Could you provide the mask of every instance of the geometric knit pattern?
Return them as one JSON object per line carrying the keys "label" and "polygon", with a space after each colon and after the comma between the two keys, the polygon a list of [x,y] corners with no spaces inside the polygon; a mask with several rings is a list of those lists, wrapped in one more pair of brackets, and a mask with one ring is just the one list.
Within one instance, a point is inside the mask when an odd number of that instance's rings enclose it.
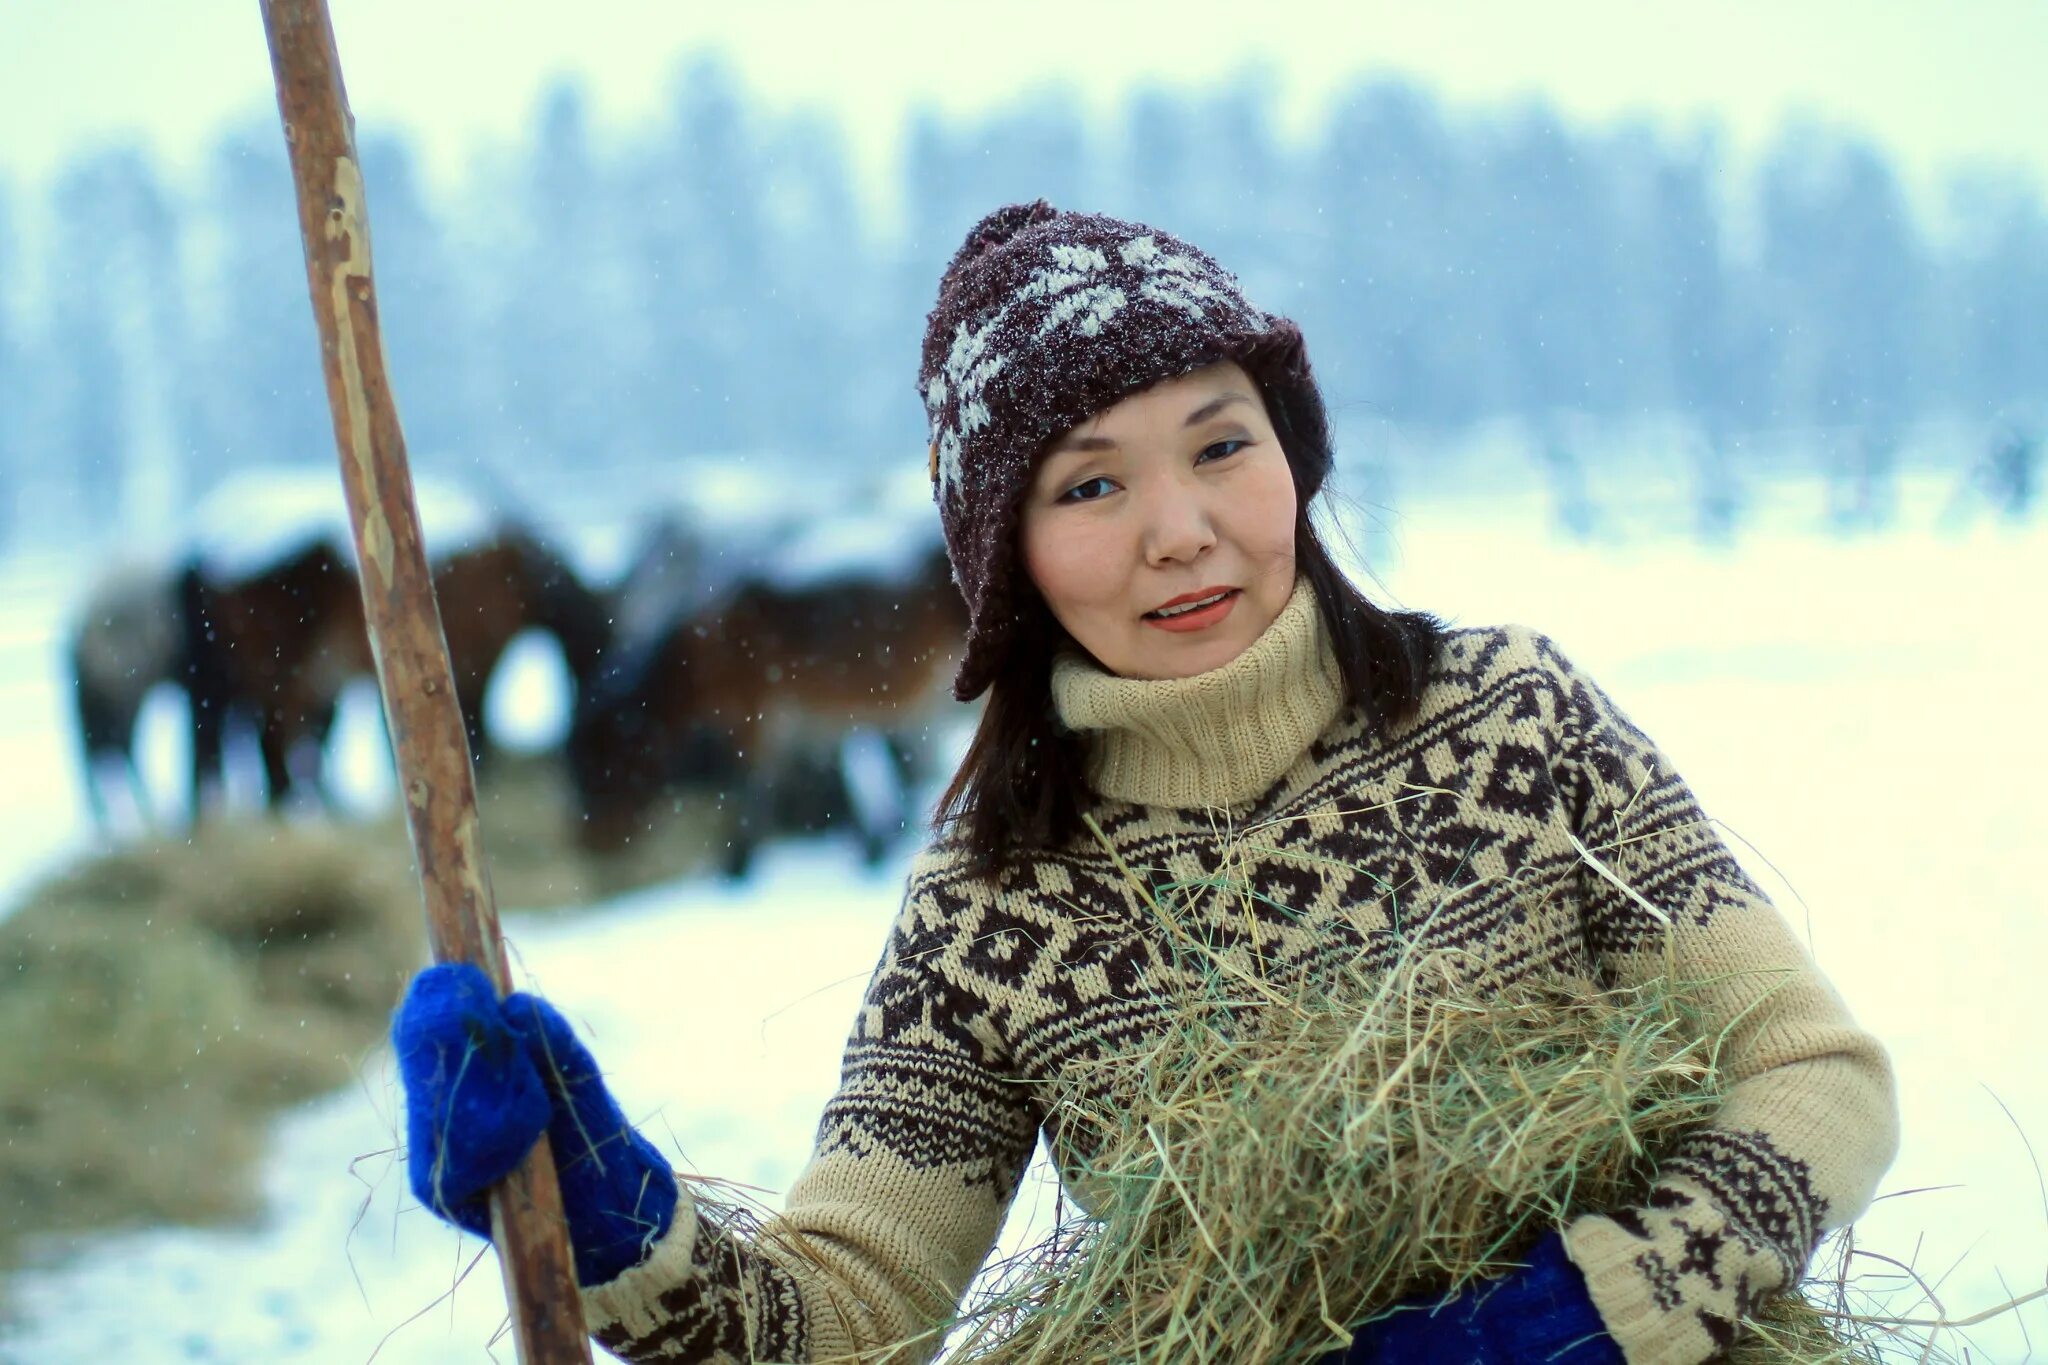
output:
{"label": "geometric knit pattern", "polygon": [[[921,855],[849,1039],[840,1083],[783,1215],[751,1240],[712,1227],[683,1204],[651,1259],[585,1297],[601,1341],[632,1360],[924,1360],[985,1256],[1047,1118],[1036,1098],[1074,1062],[1122,1050],[1167,1028],[1171,999],[1188,980],[1129,878],[1145,880],[1185,932],[1281,983],[1344,961],[1394,954],[1398,937],[1464,950],[1477,986],[1533,979],[1624,986],[1664,973],[1667,934],[1684,980],[1714,983],[1699,997],[1730,1088],[1717,1118],[1681,1141],[1643,1203],[1578,1219],[1565,1241],[1609,1330],[1634,1365],[1691,1365],[1726,1348],[1741,1317],[1801,1274],[1821,1234],[1860,1213],[1897,1146],[1891,1068],[1879,1043],[1857,1027],[1787,924],[1750,880],[1659,751],[1548,639],[1522,628],[1455,630],[1446,639],[1417,714],[1382,739],[1344,707],[1261,795],[1235,804],[1174,808],[1101,798],[1090,809],[1116,857],[1089,836],[996,880],[971,873],[960,851],[942,843]],[[1287,613],[1255,646],[1311,680],[1333,667],[1319,634]],[[1084,1155],[1056,1125],[1046,1136],[1063,1173]],[[1210,699],[1219,728],[1261,723]],[[924,1334],[886,1357],[876,1349]]]}

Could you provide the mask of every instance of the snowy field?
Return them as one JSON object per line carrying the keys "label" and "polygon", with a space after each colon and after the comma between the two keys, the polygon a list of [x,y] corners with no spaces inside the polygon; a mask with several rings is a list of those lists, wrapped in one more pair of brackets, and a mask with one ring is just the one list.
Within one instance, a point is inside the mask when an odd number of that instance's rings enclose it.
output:
{"label": "snowy field", "polygon": [[[1858,1243],[1915,1263],[1960,1317],[2048,1282],[2048,1199],[2028,1145],[2048,1156],[2048,1070],[2039,1063],[2041,965],[2048,938],[2038,861],[2048,830],[2048,733],[2040,723],[2047,649],[2035,624],[2048,574],[2048,527],[1933,532],[1938,489],[1907,497],[1901,530],[1853,541],[1817,535],[1818,494],[1780,489],[1758,525],[1724,551],[1666,538],[1571,546],[1549,539],[1535,503],[1413,505],[1364,536],[1387,593],[1469,624],[1517,620],[1551,633],[1665,747],[1798,925],[1859,1017],[1890,1046],[1902,1083],[1906,1144],[1882,1191],[1954,1187],[1885,1200],[1861,1224]],[[863,872],[851,847],[823,842],[772,848],[744,886],[678,883],[547,920],[506,915],[518,971],[579,1021],[631,1112],[682,1166],[755,1185],[772,1201],[797,1170],[836,1072],[840,1044],[899,898],[907,847],[887,869]],[[388,1052],[364,1056],[357,1087],[295,1110],[277,1125],[264,1174],[271,1210],[259,1225],[222,1231],[156,1230],[105,1237],[68,1263],[18,1275],[9,1289],[18,1318],[0,1329],[0,1359],[38,1363],[94,1360],[400,1363],[512,1359],[495,1262],[411,1203],[395,1151],[397,1096]],[[53,636],[70,587],[68,566],[43,561],[0,568],[0,895],[82,845],[82,829]],[[2048,1304],[1973,1332],[1976,1360],[2048,1360]],[[1010,1236],[1051,1203],[1043,1180],[1027,1183]],[[544,715],[551,682],[542,660],[527,685],[526,710]],[[179,758],[167,736],[149,756],[167,782]],[[370,725],[353,716],[359,753]]]}

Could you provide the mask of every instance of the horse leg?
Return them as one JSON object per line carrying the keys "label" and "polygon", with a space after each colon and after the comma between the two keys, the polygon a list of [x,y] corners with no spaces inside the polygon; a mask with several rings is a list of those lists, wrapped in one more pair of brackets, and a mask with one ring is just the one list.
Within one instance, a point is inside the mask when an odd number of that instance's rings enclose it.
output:
{"label": "horse leg", "polygon": [[325,781],[326,761],[332,734],[338,720],[340,698],[338,694],[324,701],[312,725],[313,779],[323,805],[331,813],[339,813],[341,809],[338,799]]}
{"label": "horse leg", "polygon": [[122,750],[121,761],[124,782],[134,808],[138,829],[146,834],[158,827],[157,814],[134,746],[132,742]]}
{"label": "horse leg", "polygon": [[132,711],[124,715],[120,707],[109,706],[100,717],[87,751],[85,776],[88,800],[102,834],[111,835],[116,831],[111,797],[116,792],[123,792],[129,808],[129,824],[135,832],[148,832],[155,823],[140,765],[135,752],[135,728],[138,718]]}
{"label": "horse leg", "polygon": [[756,763],[749,768],[742,782],[736,811],[731,824],[721,869],[724,876],[731,881],[743,880],[749,871],[758,846],[772,828],[774,800],[773,779],[763,765]]}
{"label": "horse leg", "polygon": [[156,829],[160,822],[144,771],[139,751],[142,713],[148,693],[144,693],[125,702],[115,720],[115,728],[110,748],[122,786],[128,794],[137,831],[146,834]]}
{"label": "horse leg", "polygon": [[918,781],[922,764],[920,748],[902,731],[892,728],[883,732],[892,759],[899,777],[906,790]]}
{"label": "horse leg", "polygon": [[291,735],[282,710],[274,706],[258,718],[259,747],[267,785],[267,807],[274,813],[282,811],[290,799],[293,788],[293,777],[290,766]]}
{"label": "horse leg", "polygon": [[864,862],[869,868],[878,865],[886,853],[889,841],[900,835],[906,824],[907,797],[903,771],[886,735],[868,726],[846,730],[839,744],[839,773],[856,820]]}
{"label": "horse leg", "polygon": [[195,689],[190,695],[191,758],[190,823],[195,826],[201,821],[209,806],[223,802],[227,775],[225,749],[225,708],[218,699]]}
{"label": "horse leg", "polygon": [[776,763],[764,749],[759,721],[745,721],[731,735],[729,757],[737,771],[739,788],[737,804],[721,869],[728,880],[742,880],[747,874],[758,846],[774,829]]}
{"label": "horse leg", "polygon": [[110,832],[110,819],[105,794],[98,769],[102,756],[109,746],[105,708],[81,678],[75,682],[73,699],[76,713],[83,793],[95,824],[103,834]]}
{"label": "horse leg", "polygon": [[87,753],[82,770],[82,784],[87,806],[95,827],[102,836],[112,836],[113,828],[104,778],[101,770],[102,756]]}
{"label": "horse leg", "polygon": [[295,789],[310,791],[320,808],[330,815],[340,813],[340,804],[325,780],[327,748],[337,720],[339,704],[338,694],[299,698],[287,714],[292,723],[288,726],[282,749],[290,781]]}
{"label": "horse leg", "polygon": [[177,578],[179,616],[183,629],[182,656],[183,684],[188,700],[191,737],[189,824],[196,829],[212,804],[225,804],[228,775],[225,740],[231,702],[237,690],[230,671],[226,650],[214,620],[215,594],[196,565],[187,565]]}

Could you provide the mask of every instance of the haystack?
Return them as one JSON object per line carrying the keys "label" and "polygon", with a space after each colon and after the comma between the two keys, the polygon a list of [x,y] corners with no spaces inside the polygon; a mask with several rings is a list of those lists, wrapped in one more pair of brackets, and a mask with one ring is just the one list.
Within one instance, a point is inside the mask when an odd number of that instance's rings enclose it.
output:
{"label": "haystack", "polygon": [[41,885],[0,929],[0,1086],[7,1136],[0,1152],[0,1265],[12,1258],[18,1239],[158,1221],[209,1221],[250,1211],[264,1127],[282,1106],[346,1083],[381,1036],[404,982],[425,953],[418,893],[403,857],[361,831],[260,822],[210,826],[197,840],[140,846],[91,860]]}
{"label": "haystack", "polygon": [[[21,1242],[113,1226],[215,1221],[252,1212],[265,1128],[284,1106],[347,1084],[382,1037],[408,978],[426,959],[421,899],[405,830],[395,813],[369,823],[283,821],[256,815],[214,819],[192,837],[142,843],[87,858],[35,886],[0,927],[0,1270],[19,1256]],[[478,798],[498,904],[513,911],[572,907],[710,864],[716,823],[695,806],[664,813],[627,857],[595,861],[576,846],[567,785],[557,757],[502,754],[485,772]]]}

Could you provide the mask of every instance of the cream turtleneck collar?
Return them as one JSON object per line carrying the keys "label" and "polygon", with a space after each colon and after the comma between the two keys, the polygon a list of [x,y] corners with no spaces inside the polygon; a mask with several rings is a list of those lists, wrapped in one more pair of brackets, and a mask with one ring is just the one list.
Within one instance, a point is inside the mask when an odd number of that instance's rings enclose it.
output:
{"label": "cream turtleneck collar", "polygon": [[1182,679],[1142,680],[1113,676],[1077,653],[1063,653],[1054,662],[1051,691],[1059,720],[1084,736],[1090,787],[1107,799],[1187,809],[1237,806],[1268,791],[1333,720],[1344,704],[1343,684],[1314,593],[1304,578],[1269,628],[1235,659],[1211,671]]}

